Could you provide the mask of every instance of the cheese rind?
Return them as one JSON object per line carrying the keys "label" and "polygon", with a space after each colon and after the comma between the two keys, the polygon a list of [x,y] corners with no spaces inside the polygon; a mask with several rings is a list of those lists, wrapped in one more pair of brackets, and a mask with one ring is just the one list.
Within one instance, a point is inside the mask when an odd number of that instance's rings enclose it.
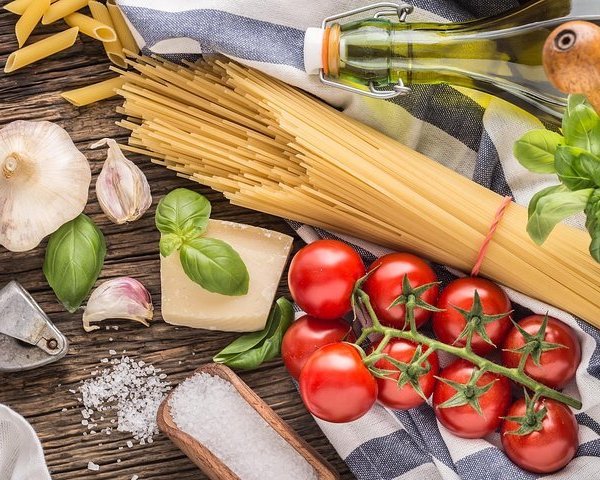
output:
{"label": "cheese rind", "polygon": [[242,332],[256,331],[264,328],[283,271],[292,246],[292,237],[281,233],[257,227],[225,221],[209,220],[205,237],[219,239],[228,243],[239,253],[247,268],[250,280],[248,294],[241,296],[228,296],[209,292],[194,282],[184,273],[177,250],[167,257],[161,257],[162,316],[167,323],[203,329]]}

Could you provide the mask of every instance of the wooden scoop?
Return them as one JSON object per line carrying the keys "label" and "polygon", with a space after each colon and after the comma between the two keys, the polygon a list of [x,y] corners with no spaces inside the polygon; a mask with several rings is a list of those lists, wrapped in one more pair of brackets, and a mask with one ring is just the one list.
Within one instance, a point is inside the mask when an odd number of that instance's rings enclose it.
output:
{"label": "wooden scoop", "polygon": [[597,111],[600,112],[600,27],[592,23],[583,21],[572,21],[564,24],[555,29],[546,40],[543,52],[543,61],[546,74],[555,87],[565,93],[584,94]]}
{"label": "wooden scoop", "polygon": [[[287,442],[315,469],[318,479],[327,480],[337,480],[339,476],[328,462],[324,459],[309,445],[286,423],[252,390],[228,367],[218,364],[211,363],[203,366],[196,370],[194,374],[203,372],[214,376],[218,376],[230,382],[246,402]],[[212,480],[241,480],[236,474],[206,447],[191,436],[179,429],[170,415],[170,408],[168,404],[172,391],[162,403],[158,410],[157,421],[160,430],[193,462]]]}

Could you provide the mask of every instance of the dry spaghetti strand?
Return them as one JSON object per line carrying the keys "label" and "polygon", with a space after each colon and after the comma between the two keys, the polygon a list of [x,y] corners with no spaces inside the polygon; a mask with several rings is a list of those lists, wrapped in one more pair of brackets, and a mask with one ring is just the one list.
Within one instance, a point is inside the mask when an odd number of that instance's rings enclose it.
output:
{"label": "dry spaghetti strand", "polygon": [[506,199],[501,222],[495,222],[495,232],[491,236],[489,220],[496,217],[502,197],[384,135],[344,115],[301,91],[259,72],[224,59],[216,59],[196,64],[177,65],[159,58],[135,56],[127,61],[134,69],[121,73],[125,82],[119,93],[126,99],[119,111],[127,117],[118,123],[130,130],[129,149],[152,156],[153,161],[186,177],[220,191],[235,204],[358,237],[393,248],[414,251],[435,261],[467,271],[481,258],[480,247],[485,244],[485,261],[478,262],[481,274],[517,290],[576,314],[600,327],[600,267],[587,253],[589,238],[585,232],[559,225],[542,247],[535,245],[526,234],[527,211]]}

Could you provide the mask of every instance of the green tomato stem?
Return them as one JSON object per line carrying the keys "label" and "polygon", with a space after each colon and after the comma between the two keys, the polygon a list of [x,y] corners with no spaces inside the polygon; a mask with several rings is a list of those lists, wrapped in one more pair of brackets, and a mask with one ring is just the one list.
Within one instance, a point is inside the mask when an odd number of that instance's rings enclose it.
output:
{"label": "green tomato stem", "polygon": [[[410,331],[401,330],[381,325],[373,309],[368,295],[362,291],[358,292],[360,301],[365,308],[371,319],[373,325],[364,329],[356,343],[361,343],[372,334],[381,334],[385,339],[400,338],[425,345],[430,349],[444,351],[471,362],[479,368],[485,371],[502,375],[526,387],[539,396],[555,400],[577,409],[581,409],[582,405],[580,401],[544,385],[529,377],[517,368],[508,368],[497,364],[474,353],[471,349],[449,345],[424,335],[415,329]],[[412,318],[409,310],[413,310],[415,306],[407,302],[406,306],[408,321]]]}

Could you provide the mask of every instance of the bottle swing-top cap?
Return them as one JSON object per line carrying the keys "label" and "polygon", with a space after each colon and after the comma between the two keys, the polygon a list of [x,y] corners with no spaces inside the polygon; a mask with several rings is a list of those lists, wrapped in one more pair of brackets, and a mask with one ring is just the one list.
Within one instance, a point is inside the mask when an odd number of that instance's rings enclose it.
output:
{"label": "bottle swing-top cap", "polygon": [[305,71],[310,75],[318,75],[323,66],[323,60],[322,56],[324,35],[325,31],[323,28],[308,28],[305,35],[304,44],[304,63]]}
{"label": "bottle swing-top cap", "polygon": [[324,19],[320,28],[308,28],[305,34],[304,45],[304,61],[305,71],[310,75],[318,74],[323,84],[336,87],[348,91],[380,99],[388,99],[410,93],[410,88],[406,87],[401,80],[389,90],[378,90],[375,85],[371,82],[366,90],[332,80],[338,77],[340,66],[339,56],[341,29],[338,23],[328,24],[331,22],[367,11],[378,10],[372,17],[377,18],[389,16],[397,16],[400,22],[404,22],[413,9],[411,5],[402,3],[382,2],[375,4],[362,7],[328,17]]}

